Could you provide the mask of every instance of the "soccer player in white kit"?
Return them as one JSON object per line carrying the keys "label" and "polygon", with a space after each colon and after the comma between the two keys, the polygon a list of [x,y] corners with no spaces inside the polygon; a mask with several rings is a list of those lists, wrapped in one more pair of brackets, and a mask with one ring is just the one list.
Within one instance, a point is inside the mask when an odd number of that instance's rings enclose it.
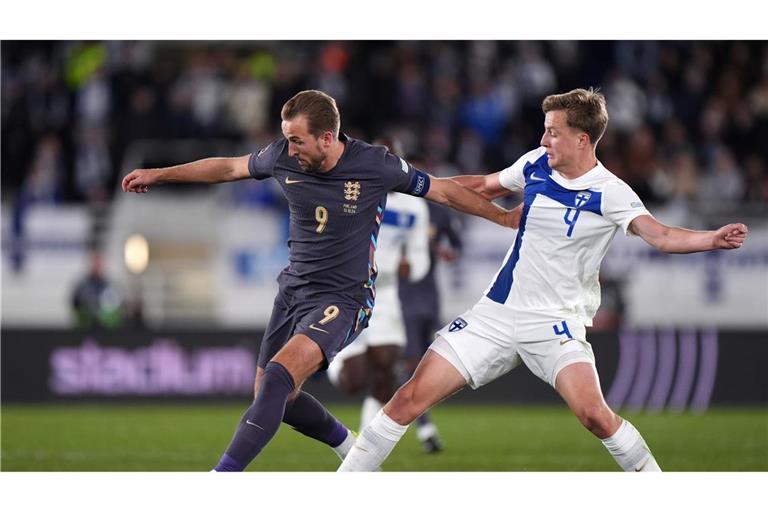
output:
{"label": "soccer player in white kit", "polygon": [[461,176],[453,179],[491,199],[522,189],[524,199],[519,231],[491,285],[474,307],[442,328],[411,379],[401,387],[358,438],[338,470],[343,471],[370,471],[381,465],[412,422],[419,414],[467,385],[476,389],[523,363],[540,378],[554,387],[586,428],[598,437],[624,471],[660,471],[659,466],[642,437],[631,423],[612,412],[603,398],[590,344],[586,341],[585,326],[589,326],[600,302],[599,265],[618,229],[638,236],[657,249],[670,254],[740,248],[748,235],[745,224],[728,224],[715,231],[695,231],[667,226],[653,218],[630,187],[605,168],[596,158],[596,145],[607,127],[608,117],[604,96],[593,90],[576,89],[567,93],[545,97],[542,106],[545,118],[541,147],[526,154],[505,170],[485,176]]}
{"label": "soccer player in white kit", "polygon": [[[397,387],[396,364],[406,343],[405,329],[401,305],[398,294],[398,283],[403,267],[407,268],[407,278],[416,281],[424,277],[429,269],[429,215],[427,203],[422,199],[398,193],[389,193],[383,215],[376,248],[375,263],[378,271],[375,288],[375,311],[367,327],[355,341],[340,351],[328,367],[327,375],[334,386],[348,393],[353,394],[364,390],[368,391],[362,405],[360,429],[364,428],[392,395]],[[369,375],[372,381],[369,388]]]}

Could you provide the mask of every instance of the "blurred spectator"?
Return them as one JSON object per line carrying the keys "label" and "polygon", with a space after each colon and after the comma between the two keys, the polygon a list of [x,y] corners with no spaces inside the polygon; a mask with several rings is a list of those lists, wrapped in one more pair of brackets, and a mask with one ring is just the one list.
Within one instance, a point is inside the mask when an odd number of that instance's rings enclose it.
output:
{"label": "blurred spectator", "polygon": [[745,187],[744,182],[743,173],[737,164],[731,152],[726,148],[721,146],[715,150],[713,160],[709,167],[707,174],[702,180],[699,195],[700,199],[711,202],[736,201],[740,200],[743,196]]}
{"label": "blurred spectator", "polygon": [[36,203],[44,203],[51,204],[59,202],[61,198],[64,167],[61,142],[57,135],[50,133],[40,138],[28,173],[21,189],[20,200],[27,204]]}
{"label": "blurred spectator", "polygon": [[[608,99],[611,124],[601,145],[600,159],[641,188],[645,200],[673,200],[682,196],[696,200],[687,174],[716,167],[717,147],[729,149],[739,181],[750,183],[744,196],[756,201],[760,171],[768,162],[764,141],[768,136],[768,47],[761,41],[399,41],[191,42],[111,41],[107,42],[7,41],[2,46],[2,144],[3,192],[28,196],[45,196],[46,183],[54,182],[58,201],[88,201],[94,183],[105,183],[109,199],[115,172],[106,168],[120,165],[130,143],[139,139],[209,138],[239,146],[255,132],[279,133],[279,107],[299,89],[324,88],[336,96],[348,122],[342,130],[363,136],[396,127],[407,129],[413,142],[434,162],[479,172],[497,170],[519,157],[518,151],[540,141],[542,117],[540,105],[544,95],[577,87],[600,86]],[[43,141],[52,134],[58,138],[56,181],[39,172]],[[695,154],[683,156],[685,180],[673,169],[657,171],[690,150]],[[84,143],[81,130],[99,129],[98,142]]]}
{"label": "blurred spectator", "polygon": [[660,165],[657,152],[656,140],[649,126],[641,126],[632,132],[623,151],[625,163],[622,167],[624,173],[622,177],[635,191],[643,200],[652,201],[658,200],[659,195],[654,188],[654,178],[660,171]]}
{"label": "blurred spectator", "polygon": [[681,151],[674,156],[669,166],[669,172],[672,178],[671,197],[673,201],[686,203],[694,201],[698,196],[699,183],[698,179],[700,175],[699,167],[694,154],[692,151]]}
{"label": "blurred spectator", "polygon": [[646,95],[635,82],[618,70],[614,70],[608,81],[604,92],[609,106],[609,115],[613,129],[622,133],[628,133],[639,128],[644,122],[646,111]]}
{"label": "blurred spectator", "polygon": [[179,109],[182,117],[179,121],[183,122],[189,114],[194,125],[193,134],[202,137],[216,136],[217,131],[221,129],[220,122],[221,113],[228,90],[227,84],[221,78],[216,59],[205,50],[197,50],[192,53],[189,66],[179,77],[174,85],[173,93],[175,104]]}
{"label": "blurred spectator", "polygon": [[71,300],[72,310],[75,316],[76,325],[80,328],[116,328],[121,326],[124,320],[125,308],[123,295],[119,288],[110,282],[104,272],[103,254],[98,250],[94,250],[91,254],[88,274],[77,283],[73,291]]}
{"label": "blurred spectator", "polygon": [[472,94],[460,105],[460,114],[461,126],[467,128],[480,137],[482,145],[494,145],[499,143],[504,128],[508,120],[505,114],[503,102],[489,81],[481,80],[472,83]]}
{"label": "blurred spectator", "polygon": [[746,200],[761,203],[768,203],[768,175],[766,172],[766,164],[756,153],[752,153],[747,157],[745,166],[746,182],[745,187],[746,191],[745,196]]}
{"label": "blurred spectator", "polygon": [[541,43],[533,41],[523,41],[518,44],[519,56],[516,68],[519,78],[519,86],[525,100],[539,105],[544,96],[555,92],[557,85],[556,75],[551,63],[543,58],[542,53]]}
{"label": "blurred spectator", "polygon": [[[268,108],[270,100],[270,86],[262,80],[256,78],[256,73],[270,73],[259,68],[270,65],[266,62],[258,63],[259,57],[254,55],[255,60],[245,61],[240,64],[236,73],[226,105],[227,109],[228,119],[241,135],[256,131],[266,130],[268,123]],[[270,59],[269,55],[261,54],[264,59]]]}
{"label": "blurred spectator", "polygon": [[112,175],[113,168],[107,144],[105,129],[99,126],[90,126],[86,125],[79,130],[75,161],[75,180],[77,189],[89,204],[102,204],[106,202],[109,196],[108,188]]}
{"label": "blurred spectator", "polygon": [[25,222],[27,210],[32,204],[55,204],[60,201],[63,175],[63,166],[61,150],[61,142],[55,134],[46,134],[39,141],[36,148],[32,163],[13,204],[10,252],[13,271],[18,273],[23,270],[26,250],[25,229]]}

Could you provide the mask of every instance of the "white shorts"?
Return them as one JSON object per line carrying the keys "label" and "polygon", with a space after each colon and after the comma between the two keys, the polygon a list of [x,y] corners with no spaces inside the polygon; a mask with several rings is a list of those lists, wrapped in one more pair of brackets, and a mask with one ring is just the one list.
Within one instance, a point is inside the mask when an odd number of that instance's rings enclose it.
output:
{"label": "white shorts", "polygon": [[522,362],[537,376],[554,387],[557,375],[561,369],[576,362],[586,362],[594,365],[594,356],[591,345],[587,342],[585,325],[576,318],[559,318],[551,314],[524,311],[516,312],[487,298],[483,297],[472,309],[459,316],[437,333],[437,340],[442,337],[450,346],[452,353],[437,341],[429,347],[450,362],[467,378],[468,384],[474,389],[493,381],[516,367]]}
{"label": "white shorts", "polygon": [[351,344],[340,351],[329,365],[327,373],[332,383],[336,384],[341,369],[345,360],[365,353],[371,347],[392,345],[402,347],[406,346],[406,337],[401,307],[396,286],[389,286],[376,289],[376,298],[374,312],[368,325]]}

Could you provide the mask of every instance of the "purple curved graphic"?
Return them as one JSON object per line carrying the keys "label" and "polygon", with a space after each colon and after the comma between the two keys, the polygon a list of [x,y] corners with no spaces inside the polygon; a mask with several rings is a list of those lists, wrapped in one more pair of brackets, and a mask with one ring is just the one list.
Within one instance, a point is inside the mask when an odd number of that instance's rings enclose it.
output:
{"label": "purple curved graphic", "polygon": [[659,334],[658,351],[657,370],[654,384],[649,398],[647,407],[649,411],[658,412],[664,408],[671,389],[675,369],[676,357],[676,336],[674,330],[665,330]]}
{"label": "purple curved graphic", "polygon": [[639,362],[636,376],[633,388],[627,400],[626,407],[630,410],[635,411],[639,411],[643,409],[652,384],[656,367],[656,338],[654,330],[650,330],[642,334],[638,344],[639,356]]}
{"label": "purple curved graphic", "polygon": [[625,399],[629,392],[633,382],[636,368],[637,358],[638,333],[633,330],[624,330],[620,333],[619,340],[620,344],[619,363],[610,389],[605,399],[611,407],[615,409],[621,408]]}
{"label": "purple curved graphic", "polygon": [[681,334],[679,342],[680,346],[680,357],[678,363],[676,382],[671,396],[669,405],[670,409],[677,412],[681,412],[685,409],[692,386],[696,367],[697,352],[696,333],[689,330]]}
{"label": "purple curved graphic", "polygon": [[718,338],[716,330],[708,330],[701,334],[701,357],[699,365],[698,379],[695,391],[691,403],[691,408],[696,411],[701,412],[706,411],[709,405],[716,377],[718,357]]}

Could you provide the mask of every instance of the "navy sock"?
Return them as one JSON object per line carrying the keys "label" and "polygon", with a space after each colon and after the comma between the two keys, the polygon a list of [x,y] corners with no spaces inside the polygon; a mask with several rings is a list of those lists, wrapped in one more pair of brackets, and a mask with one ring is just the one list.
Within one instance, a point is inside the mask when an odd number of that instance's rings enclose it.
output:
{"label": "navy sock", "polygon": [[339,446],[347,437],[347,428],[341,423],[318,401],[311,395],[302,390],[295,400],[286,405],[283,421],[304,435],[322,442],[332,447]]}
{"label": "navy sock", "polygon": [[415,420],[418,426],[422,426],[431,423],[429,412],[425,412]]}
{"label": "navy sock", "polygon": [[215,471],[242,471],[258,454],[271,439],[277,431],[285,411],[287,398],[294,389],[294,383],[290,374],[281,364],[274,362],[269,362],[266,366],[256,398],[241,419],[234,436],[229,446],[216,467]]}

